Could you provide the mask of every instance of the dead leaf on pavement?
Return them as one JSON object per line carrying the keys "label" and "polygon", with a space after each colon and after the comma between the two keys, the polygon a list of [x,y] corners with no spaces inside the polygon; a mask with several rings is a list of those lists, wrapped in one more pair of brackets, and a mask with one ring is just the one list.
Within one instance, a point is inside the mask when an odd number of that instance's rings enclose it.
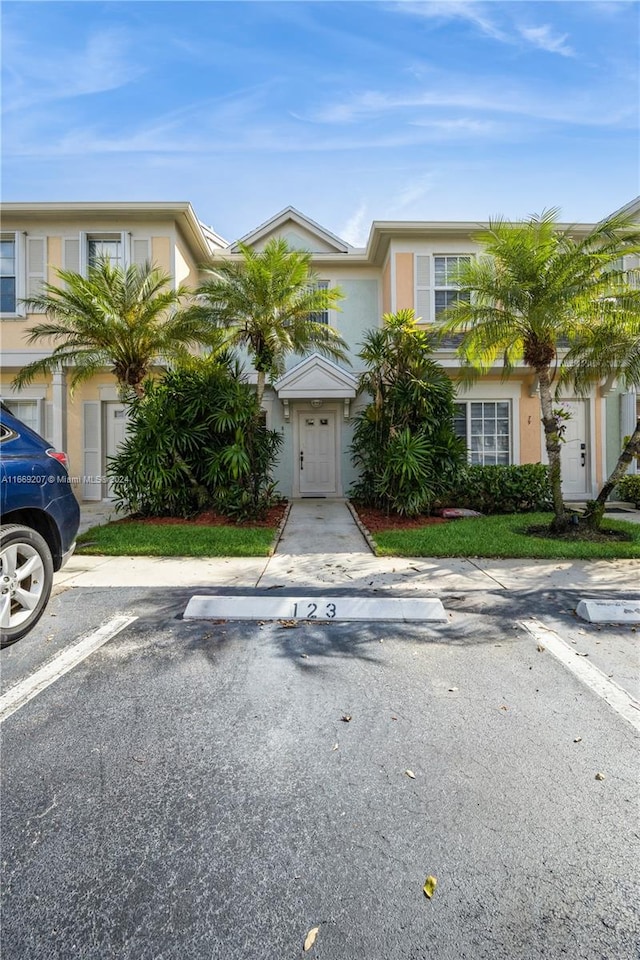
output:
{"label": "dead leaf on pavement", "polygon": [[409,778],[414,779],[415,779],[415,774],[410,769],[406,769],[408,770],[405,770],[405,773]]}
{"label": "dead leaf on pavement", "polygon": [[309,931],[304,942],[304,952],[309,951],[313,946],[316,940],[319,930],[319,926],[316,926]]}
{"label": "dead leaf on pavement", "polygon": [[588,657],[589,655],[589,654],[585,652],[581,652],[575,651],[576,655],[580,657]]}
{"label": "dead leaf on pavement", "polygon": [[545,651],[545,647],[541,644],[538,644],[537,647],[537,651],[539,652],[543,652]]}
{"label": "dead leaf on pavement", "polygon": [[340,717],[340,720],[347,723],[351,721],[352,717],[353,716],[345,714]]}
{"label": "dead leaf on pavement", "polygon": [[574,743],[578,743],[582,741],[582,737],[575,737],[573,741]]}
{"label": "dead leaf on pavement", "polygon": [[423,887],[423,891],[425,895],[428,899],[432,898],[435,892],[437,885],[437,880],[435,876],[429,875],[426,879],[425,883]]}
{"label": "dead leaf on pavement", "polygon": [[304,653],[302,653],[301,652],[300,657],[304,659],[308,659],[308,655]]}
{"label": "dead leaf on pavement", "polygon": [[595,779],[599,781],[603,781],[605,779],[605,775],[600,772],[597,772],[595,775]]}
{"label": "dead leaf on pavement", "polygon": [[335,743],[332,749],[334,751],[338,750],[339,746],[339,744],[337,743]]}
{"label": "dead leaf on pavement", "polygon": [[453,686],[449,688],[448,687],[448,692],[454,692],[458,691],[458,687],[454,686]]}

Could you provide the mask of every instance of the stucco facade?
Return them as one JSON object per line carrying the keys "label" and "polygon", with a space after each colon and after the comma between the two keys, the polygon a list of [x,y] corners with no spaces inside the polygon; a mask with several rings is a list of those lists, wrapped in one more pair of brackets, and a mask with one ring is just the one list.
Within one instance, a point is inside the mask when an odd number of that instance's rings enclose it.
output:
{"label": "stucco facade", "polygon": [[[317,277],[331,286],[340,286],[345,295],[340,311],[330,311],[327,319],[349,344],[348,362],[339,364],[320,357],[289,357],[284,375],[266,387],[264,402],[269,425],[281,433],[283,441],[276,477],[281,492],[287,496],[343,497],[356,477],[349,453],[353,430],[351,417],[367,400],[357,394],[358,352],[367,330],[380,325],[382,313],[411,307],[426,325],[433,322],[455,292],[451,278],[460,258],[476,255],[476,223],[374,222],[365,248],[354,248],[293,208],[287,208],[242,238],[242,242],[261,250],[271,237],[283,237],[290,246],[311,251]],[[1,391],[4,399],[55,446],[67,450],[80,499],[100,499],[110,494],[105,477],[107,457],[114,452],[127,426],[112,375],[106,370],[70,393],[64,369],[17,392],[11,382],[20,367],[48,350],[46,344],[28,345],[25,334],[38,317],[25,315],[20,302],[45,279],[55,283],[59,267],[85,272],[92,248],[101,243],[123,263],[151,261],[168,271],[175,284],[197,285],[203,265],[240,256],[237,243],[228,244],[198,220],[188,203],[126,203],[122,204],[5,204],[2,213],[3,256],[13,253],[14,309],[10,309],[11,282],[3,286]],[[457,398],[456,428],[467,440],[472,460],[479,463],[536,463],[545,457],[535,376],[524,367],[505,382],[498,367]],[[594,389],[587,398],[567,397],[564,402],[572,412],[563,449],[564,492],[568,499],[582,500],[593,496],[613,465],[639,399],[611,384]],[[438,350],[438,360],[454,379],[459,364],[454,348]],[[575,227],[577,234],[592,227],[587,224]],[[4,274],[12,262],[4,257]]]}

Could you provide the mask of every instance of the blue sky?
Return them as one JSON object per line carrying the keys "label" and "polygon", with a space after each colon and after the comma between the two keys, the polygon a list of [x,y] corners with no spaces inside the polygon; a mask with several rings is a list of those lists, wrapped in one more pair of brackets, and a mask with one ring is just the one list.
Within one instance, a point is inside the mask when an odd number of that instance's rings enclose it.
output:
{"label": "blue sky", "polygon": [[15,2],[3,0],[3,196],[4,200],[191,200],[199,217],[228,239],[237,238],[290,203],[357,246],[365,241],[372,219],[457,219],[477,221],[496,214],[515,219],[557,205],[567,221],[598,219],[640,193],[638,157],[639,69],[638,30],[640,5],[633,0],[604,2],[465,2],[458,0],[407,2],[259,2],[184,0],[180,2]]}

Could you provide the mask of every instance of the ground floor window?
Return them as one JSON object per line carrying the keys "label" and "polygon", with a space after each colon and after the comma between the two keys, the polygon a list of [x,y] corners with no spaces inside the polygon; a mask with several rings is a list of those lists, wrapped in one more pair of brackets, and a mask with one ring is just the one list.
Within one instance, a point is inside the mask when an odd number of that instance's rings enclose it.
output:
{"label": "ground floor window", "polygon": [[4,399],[5,404],[15,416],[19,419],[26,425],[38,433],[42,433],[42,427],[40,421],[40,417],[39,404],[37,400],[24,400]]}
{"label": "ground floor window", "polygon": [[455,403],[454,427],[456,434],[465,440],[470,463],[481,465],[507,465],[511,463],[511,406],[509,401],[471,401]]}

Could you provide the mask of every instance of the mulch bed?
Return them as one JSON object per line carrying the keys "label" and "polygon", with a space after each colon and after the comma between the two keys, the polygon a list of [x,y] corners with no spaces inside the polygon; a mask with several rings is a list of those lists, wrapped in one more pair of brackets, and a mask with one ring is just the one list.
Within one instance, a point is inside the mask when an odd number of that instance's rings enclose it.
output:
{"label": "mulch bed", "polygon": [[414,529],[432,525],[441,524],[451,522],[441,517],[424,516],[422,515],[409,517],[392,514],[388,514],[383,510],[376,508],[370,508],[353,504],[362,523],[372,533],[393,530]]}
{"label": "mulch bed", "polygon": [[273,528],[279,525],[284,515],[287,505],[287,500],[272,506],[261,519],[249,520],[237,523],[233,519],[220,514],[212,510],[206,510],[195,516],[188,519],[177,517],[138,517],[134,515],[114,522],[121,523],[139,523],[151,525],[182,525],[205,526],[240,526]]}
{"label": "mulch bed", "polygon": [[551,532],[548,525],[540,526],[532,525],[525,528],[524,532],[528,535],[545,539],[559,540],[569,542],[595,542],[599,543],[618,542],[630,542],[634,540],[633,536],[624,531],[600,530],[595,530],[582,523],[561,533]]}

